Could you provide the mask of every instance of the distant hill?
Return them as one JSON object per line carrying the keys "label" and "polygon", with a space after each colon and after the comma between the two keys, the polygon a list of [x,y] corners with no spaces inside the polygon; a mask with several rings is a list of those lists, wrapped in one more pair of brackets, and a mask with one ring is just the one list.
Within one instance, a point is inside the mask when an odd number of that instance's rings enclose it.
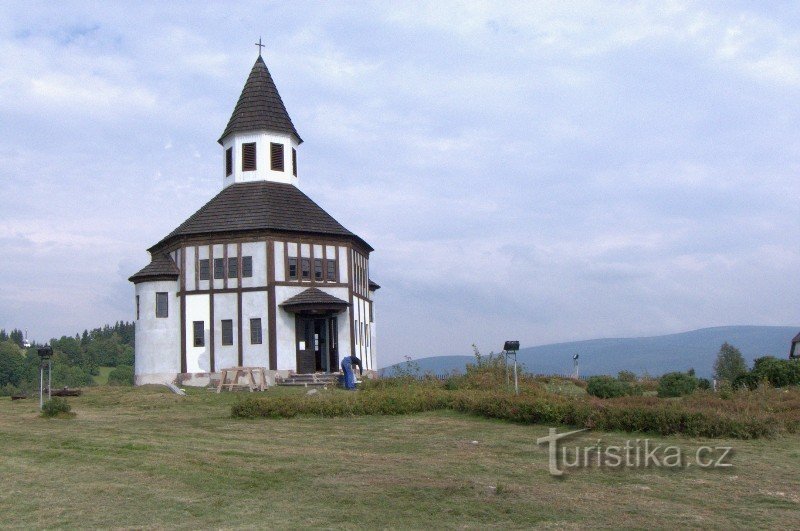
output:
{"label": "distant hill", "polygon": [[[585,376],[600,374],[615,374],[622,370],[629,370],[639,374],[659,375],[670,371],[683,371],[694,368],[699,376],[711,377],[716,356],[722,343],[726,341],[741,350],[749,366],[754,358],[766,355],[781,357],[788,356],[790,341],[799,332],[797,327],[765,326],[729,326],[708,328],[682,333],[651,337],[600,339],[544,345],[520,349],[518,359],[528,372],[539,374],[571,374],[573,366],[572,356],[580,353],[580,375]],[[475,361],[473,356],[439,356],[414,360],[419,366],[421,371],[441,374],[454,371],[463,372],[466,364]],[[401,363],[382,369],[382,374],[391,375]]]}

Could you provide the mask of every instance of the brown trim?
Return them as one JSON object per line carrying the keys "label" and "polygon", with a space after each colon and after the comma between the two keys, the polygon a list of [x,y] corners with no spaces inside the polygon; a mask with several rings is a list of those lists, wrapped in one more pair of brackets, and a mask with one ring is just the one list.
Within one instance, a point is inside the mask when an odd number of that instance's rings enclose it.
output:
{"label": "brown trim", "polygon": [[[267,266],[267,309],[268,331],[269,335],[268,342],[269,370],[277,370],[277,314],[275,284],[274,280],[275,272],[274,241],[268,240],[266,252]],[[286,249],[283,256],[287,255]]]}
{"label": "brown trim", "polygon": [[353,309],[354,296],[353,291],[353,279],[351,263],[352,263],[352,254],[350,246],[347,246],[347,267],[349,272],[348,275],[348,295],[350,304],[349,319],[351,356],[355,356],[355,342],[354,331],[355,327],[354,322],[355,315]]}
{"label": "brown trim", "polygon": [[270,229],[263,230],[218,232],[179,236],[169,241],[170,245],[155,245],[147,250],[152,254],[157,252],[168,253],[183,245],[216,243],[255,242],[268,239],[307,243],[311,242],[344,245],[349,245],[368,255],[375,249],[362,245],[357,236],[335,235],[324,233],[285,231]]}
{"label": "brown trim", "polygon": [[316,276],[315,257],[315,253],[314,244],[310,244],[309,255],[309,271],[310,275],[309,279],[312,286],[316,286]]}
{"label": "brown trim", "polygon": [[284,268],[284,281],[290,281],[289,272],[289,246],[290,242],[286,241],[287,242],[283,242],[283,246]]}
{"label": "brown trim", "polygon": [[215,281],[213,273],[213,259],[214,261],[213,250],[214,244],[209,244],[208,254],[210,267],[209,282],[209,318],[210,322],[209,333],[209,339],[210,343],[209,352],[209,372],[214,373],[215,371],[215,333],[214,310],[214,283]]}
{"label": "brown trim", "polygon": [[198,290],[199,288],[199,246],[195,244],[194,248],[195,268],[195,289]]}
{"label": "brown trim", "polygon": [[[231,288],[224,289],[206,290],[188,291],[184,293],[194,295],[200,295],[212,293],[236,293],[237,291],[248,292],[266,291],[268,288],[268,286],[261,286],[257,287]],[[286,283],[276,283],[279,285],[286,285]]]}
{"label": "brown trim", "polygon": [[238,326],[237,330],[238,340],[238,365],[243,367],[243,332],[242,327],[243,323],[242,312],[242,246],[241,242],[237,242],[237,286],[236,290],[237,296],[237,312]]}
{"label": "brown trim", "polygon": [[[181,373],[187,373],[187,356],[186,333],[186,297],[181,294],[180,296],[180,317],[181,335],[180,339],[181,343],[180,363],[181,369]],[[180,253],[182,266],[181,267],[180,281],[181,291],[185,293],[186,279],[186,255],[185,248],[182,248]]]}
{"label": "brown trim", "polygon": [[227,243],[223,245],[223,288],[227,290],[228,284],[228,245]]}

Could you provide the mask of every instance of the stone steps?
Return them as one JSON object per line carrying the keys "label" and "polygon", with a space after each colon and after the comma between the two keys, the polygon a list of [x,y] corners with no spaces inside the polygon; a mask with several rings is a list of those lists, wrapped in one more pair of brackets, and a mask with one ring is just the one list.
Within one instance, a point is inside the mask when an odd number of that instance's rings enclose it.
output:
{"label": "stone steps", "polygon": [[312,373],[310,374],[290,374],[288,377],[276,379],[276,384],[280,386],[318,387],[333,386],[337,386],[339,382],[339,378],[340,374],[336,373]]}

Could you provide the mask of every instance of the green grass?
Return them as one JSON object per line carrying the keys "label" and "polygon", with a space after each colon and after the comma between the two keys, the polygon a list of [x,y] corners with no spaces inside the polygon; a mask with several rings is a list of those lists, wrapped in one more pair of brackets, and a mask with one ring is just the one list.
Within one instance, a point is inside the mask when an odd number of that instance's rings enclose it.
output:
{"label": "green grass", "polygon": [[106,385],[108,382],[109,375],[115,367],[99,367],[99,374],[94,376],[93,377],[94,381],[96,385]]}
{"label": "green grass", "polygon": [[[230,408],[238,394],[193,390],[184,398],[153,388],[89,388],[81,398],[69,399],[77,416],[71,420],[38,418],[36,401],[0,400],[0,475],[4,489],[0,489],[0,526],[21,528],[130,527],[228,528],[257,527],[348,527],[452,528],[589,527],[664,528],[687,527],[794,527],[800,507],[800,456],[798,435],[750,441],[703,440],[674,437],[654,440],[693,449],[702,444],[735,446],[734,469],[711,471],[691,468],[674,471],[648,469],[608,470],[589,469],[572,471],[561,481],[547,473],[547,448],[535,445],[535,439],[547,434],[547,426],[525,426],[444,411],[413,415],[265,420],[230,419]],[[606,445],[637,437],[626,434],[589,432],[582,438],[587,444],[601,438]],[[303,390],[269,389],[266,394],[293,394]]]}

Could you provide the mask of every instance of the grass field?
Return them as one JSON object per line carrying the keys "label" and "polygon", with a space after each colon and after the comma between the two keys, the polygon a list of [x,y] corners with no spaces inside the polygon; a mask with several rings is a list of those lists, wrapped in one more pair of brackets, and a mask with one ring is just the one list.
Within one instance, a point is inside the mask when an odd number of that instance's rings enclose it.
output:
{"label": "grass field", "polygon": [[99,373],[100,374],[93,376],[94,381],[96,385],[106,385],[108,382],[109,375],[114,368],[115,367],[107,367],[103,366],[99,368]]}
{"label": "grass field", "polygon": [[[255,527],[501,527],[641,527],[656,528],[697,527],[796,528],[800,511],[800,435],[749,441],[706,441],[684,438],[660,438],[656,441],[692,449],[702,444],[734,446],[733,468],[717,470],[689,469],[575,469],[559,480],[547,474],[547,448],[535,445],[535,438],[547,435],[547,427],[515,425],[446,411],[405,416],[326,419],[239,420],[230,418],[230,406],[237,395],[195,390],[184,398],[153,388],[97,388],[72,401],[76,419],[39,419],[36,401],[0,400],[0,479],[0,526],[23,528],[60,527],[180,527],[184,528]],[[628,434],[589,432],[577,441],[613,443],[636,437]],[[270,389],[267,393],[299,392]]]}

